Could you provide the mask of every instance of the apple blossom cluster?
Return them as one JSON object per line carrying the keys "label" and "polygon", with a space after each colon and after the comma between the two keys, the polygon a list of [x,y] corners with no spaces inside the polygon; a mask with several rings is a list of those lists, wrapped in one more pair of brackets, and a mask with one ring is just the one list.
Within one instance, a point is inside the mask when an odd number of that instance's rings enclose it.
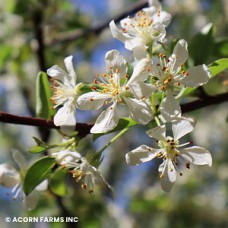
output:
{"label": "apple blossom cluster", "polygon": [[[101,110],[90,132],[94,134],[105,134],[115,130],[122,118],[127,118],[149,128],[145,134],[154,139],[153,146],[156,141],[156,148],[146,145],[140,145],[126,154],[126,163],[133,166],[148,162],[156,158],[162,160],[159,169],[161,186],[164,191],[169,192],[176,180],[178,174],[182,177],[184,168],[190,169],[191,164],[212,166],[212,158],[209,151],[201,147],[194,145],[192,141],[182,142],[181,138],[194,130],[195,120],[182,116],[180,101],[186,88],[193,88],[201,86],[207,83],[211,77],[211,73],[206,65],[192,66],[187,69],[185,64],[188,59],[188,44],[183,38],[176,42],[171,55],[163,45],[167,45],[166,34],[166,27],[171,23],[171,15],[163,10],[158,0],[149,0],[149,7],[141,10],[133,17],[128,17],[120,21],[120,26],[113,21],[110,22],[110,29],[113,37],[124,43],[126,49],[132,51],[134,62],[129,62],[116,50],[111,50],[106,53],[105,58],[106,71],[102,74],[97,74],[91,79],[89,91],[82,90],[84,82],[77,83],[77,75],[73,67],[73,55],[64,59],[66,71],[56,65],[47,70],[47,74],[51,77],[53,94],[51,100],[56,110],[54,118],[54,124],[60,127],[66,139],[66,134],[70,140],[58,145],[59,149],[48,156],[54,159],[56,164],[64,169],[78,182],[81,181],[83,189],[87,189],[91,194],[94,190],[94,185],[97,181],[112,189],[98,170],[98,166],[102,161],[102,151],[93,156],[101,155],[98,163],[92,164],[91,156],[82,156],[77,150],[75,143],[74,137],[78,140],[77,133],[72,133],[77,123],[77,110]],[[15,186],[12,191],[16,198],[20,194],[26,202],[29,195],[25,196],[21,187],[23,175],[10,165],[2,164],[0,168],[0,184],[6,187]],[[42,142],[38,142],[38,147],[51,148]],[[150,128],[156,124],[155,128]],[[130,66],[134,69],[129,70]]]}
{"label": "apple blossom cluster", "polygon": [[[65,63],[68,73],[55,65],[46,72],[54,79],[53,88],[54,94],[51,100],[55,103],[55,108],[61,105],[54,118],[54,124],[63,128],[67,125],[75,125],[76,121],[75,114],[75,109],[86,110],[102,110],[91,129],[91,134],[103,133],[107,133],[113,130],[118,124],[121,117],[120,109],[126,105],[127,111],[127,115],[123,117],[129,117],[139,124],[146,125],[151,122],[155,121],[158,126],[147,131],[148,136],[157,140],[157,148],[153,148],[149,146],[143,145],[131,151],[126,154],[126,162],[130,165],[137,165],[151,160],[156,157],[162,159],[162,163],[159,168],[162,189],[165,191],[170,191],[176,179],[177,172],[182,175],[181,169],[183,165],[189,169],[191,164],[211,166],[212,162],[211,153],[202,147],[194,146],[187,147],[191,142],[180,144],[179,139],[183,136],[193,131],[195,123],[193,119],[182,116],[181,108],[177,97],[181,97],[183,90],[187,88],[193,88],[206,84],[210,78],[211,74],[206,65],[193,66],[187,69],[184,64],[188,58],[188,44],[184,39],[180,39],[176,44],[170,57],[161,52],[157,54],[158,49],[164,50],[163,46],[166,41],[166,27],[171,23],[171,15],[163,10],[158,0],[150,0],[149,7],[141,10],[133,17],[128,17],[120,21],[120,27],[113,21],[110,22],[110,27],[113,37],[124,43],[125,47],[133,53],[135,61],[131,63],[134,67],[132,74],[128,75],[128,66],[131,64],[116,50],[111,50],[107,52],[105,56],[106,72],[96,75],[91,84],[90,91],[85,93],[80,93],[79,85],[82,83],[76,84],[76,74],[73,69],[72,64],[72,56],[65,59]],[[78,155],[74,156],[73,152],[62,151],[55,155],[62,165],[62,157],[70,158],[64,160],[64,165],[74,167],[72,173],[77,180],[81,179],[81,173],[87,176],[87,185],[93,186],[91,175],[98,175],[96,168],[92,168],[87,161],[81,158],[81,163],[77,164]],[[171,124],[172,135],[166,135],[166,128]],[[154,99],[154,94],[160,94],[162,98],[156,101]]]}

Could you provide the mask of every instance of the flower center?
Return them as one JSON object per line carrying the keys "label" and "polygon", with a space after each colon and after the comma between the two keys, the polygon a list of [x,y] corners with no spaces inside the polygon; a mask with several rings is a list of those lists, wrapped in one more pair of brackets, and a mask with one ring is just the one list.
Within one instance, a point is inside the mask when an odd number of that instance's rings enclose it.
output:
{"label": "flower center", "polygon": [[164,159],[167,159],[168,158],[172,160],[173,161],[174,161],[176,157],[177,157],[179,153],[177,149],[176,149],[179,145],[179,141],[173,141],[175,140],[171,137],[167,137],[165,141],[160,140],[158,143],[159,147],[165,150],[164,154],[160,154],[159,157],[164,157]]}
{"label": "flower center", "polygon": [[[124,23],[122,28],[123,32],[131,36],[139,36],[147,41],[145,42],[147,43],[151,42],[151,38],[159,36],[161,31],[157,28],[153,26],[153,19],[149,13],[142,10],[141,11],[140,10],[132,20],[129,15],[129,17],[128,17],[130,20],[127,22]],[[158,12],[158,16],[160,16],[160,12]]]}
{"label": "flower center", "polygon": [[173,54],[170,58],[161,53],[159,55],[160,64],[159,62],[156,66],[156,73],[157,74],[153,75],[152,79],[154,83],[161,91],[165,91],[168,89],[173,91],[175,87],[175,86],[180,87],[181,83],[180,84],[179,79],[189,75],[188,72],[184,71],[183,69],[183,65],[181,65],[177,67],[175,67],[177,56]]}
{"label": "flower center", "polygon": [[[96,76],[100,79],[99,80],[97,79],[94,80],[94,84],[97,86],[93,86],[90,88],[94,91],[101,92],[99,93],[109,94],[113,101],[117,101],[119,103],[123,103],[123,101],[122,97],[126,95],[129,89],[127,86],[121,86],[120,77],[120,72],[119,68],[116,68],[114,72],[113,67],[110,67],[110,73],[106,73],[102,75],[97,74]],[[125,77],[128,78],[128,76],[126,73]],[[107,101],[106,104],[109,104],[109,101]],[[123,83],[126,84],[126,82]]]}
{"label": "flower center", "polygon": [[76,101],[77,97],[79,96],[77,90],[77,86],[75,87],[71,87],[73,86],[63,84],[61,81],[56,80],[52,80],[53,82],[52,87],[51,87],[53,91],[53,95],[50,100],[55,104],[54,107],[55,108],[60,105],[64,104],[66,102],[70,99]]}

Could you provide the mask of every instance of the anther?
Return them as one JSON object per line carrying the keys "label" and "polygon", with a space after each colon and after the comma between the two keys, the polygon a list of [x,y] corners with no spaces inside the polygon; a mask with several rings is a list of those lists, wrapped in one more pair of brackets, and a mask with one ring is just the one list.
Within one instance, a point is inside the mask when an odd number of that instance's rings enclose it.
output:
{"label": "anther", "polygon": [[190,163],[186,163],[186,168],[190,169]]}
{"label": "anther", "polygon": [[90,98],[90,101],[94,101],[94,99],[92,98]]}

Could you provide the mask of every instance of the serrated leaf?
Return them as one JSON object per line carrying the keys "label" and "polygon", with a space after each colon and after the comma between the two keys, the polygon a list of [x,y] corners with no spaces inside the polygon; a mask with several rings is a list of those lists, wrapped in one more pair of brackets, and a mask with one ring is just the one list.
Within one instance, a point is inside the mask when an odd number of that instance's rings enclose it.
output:
{"label": "serrated leaf", "polygon": [[213,51],[214,45],[214,28],[213,24],[208,24],[208,25],[204,27],[201,31],[192,38],[189,44],[189,53],[194,62],[195,65],[199,65],[207,62]]}
{"label": "serrated leaf", "polygon": [[44,157],[35,162],[27,171],[24,179],[23,186],[24,193],[27,195],[31,193],[37,185],[38,185],[43,181],[49,177],[55,165],[55,159],[50,157]]}
{"label": "serrated leaf", "polygon": [[47,74],[43,72],[40,72],[37,77],[36,86],[36,116],[42,118],[47,119],[51,119],[51,117],[55,115],[55,110],[52,109],[53,104],[52,103],[50,100],[51,96],[51,91],[49,83]]}
{"label": "serrated leaf", "polygon": [[94,141],[101,136],[107,134],[117,131],[121,130],[125,128],[129,128],[134,126],[137,125],[137,122],[135,121],[130,118],[121,118],[118,123],[116,127],[112,130],[106,133],[102,133],[96,134],[93,135],[93,139]]}
{"label": "serrated leaf", "polygon": [[62,169],[62,167],[59,167],[51,176],[49,180],[49,185],[52,192],[59,196],[65,196],[67,194],[66,181],[66,176],[68,172],[68,169]]}
{"label": "serrated leaf", "polygon": [[38,146],[34,147],[28,150],[30,153],[40,153],[44,152],[49,148],[42,146]]}

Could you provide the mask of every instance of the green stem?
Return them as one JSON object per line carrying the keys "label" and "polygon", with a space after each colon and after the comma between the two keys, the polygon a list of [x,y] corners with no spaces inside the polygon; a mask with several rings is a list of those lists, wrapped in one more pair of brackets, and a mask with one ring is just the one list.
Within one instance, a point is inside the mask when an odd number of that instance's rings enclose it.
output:
{"label": "green stem", "polygon": [[108,142],[98,153],[101,153],[110,145],[116,140],[130,129],[131,128],[126,128],[121,131]]}
{"label": "green stem", "polygon": [[159,119],[156,115],[155,118],[155,120],[157,125],[160,126],[161,126]]}

